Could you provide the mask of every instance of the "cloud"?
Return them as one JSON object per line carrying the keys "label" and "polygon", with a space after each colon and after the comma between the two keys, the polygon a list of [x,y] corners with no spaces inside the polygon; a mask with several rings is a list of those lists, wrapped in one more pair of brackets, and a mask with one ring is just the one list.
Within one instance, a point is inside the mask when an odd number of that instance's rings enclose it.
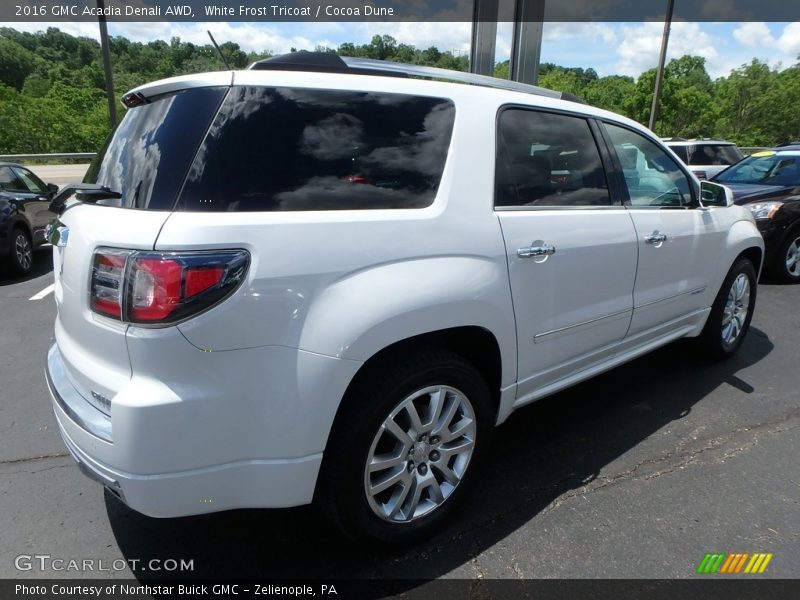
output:
{"label": "cloud", "polygon": [[[646,70],[657,66],[663,32],[663,23],[655,22],[649,22],[633,25],[620,26],[621,41],[616,50],[621,59],[615,65],[617,74],[637,76]],[[688,54],[705,58],[709,65],[719,60],[718,43],[696,23],[676,22],[672,24],[667,53],[667,61]]]}
{"label": "cloud", "polygon": [[782,33],[777,41],[779,49],[793,58],[795,59],[800,52],[800,22],[795,22],[786,25]]}
{"label": "cloud", "polygon": [[[797,62],[800,51],[800,22],[789,23],[785,25],[779,35],[774,35],[771,28],[764,22],[750,22],[741,25],[732,32],[735,40],[745,47],[754,49],[750,53],[757,52],[755,57],[765,61],[774,68],[791,66]],[[776,24],[772,25],[777,28]]]}
{"label": "cloud", "polygon": [[768,26],[763,22],[747,22],[733,31],[733,36],[735,40],[746,47],[767,46],[773,46],[775,41]]}

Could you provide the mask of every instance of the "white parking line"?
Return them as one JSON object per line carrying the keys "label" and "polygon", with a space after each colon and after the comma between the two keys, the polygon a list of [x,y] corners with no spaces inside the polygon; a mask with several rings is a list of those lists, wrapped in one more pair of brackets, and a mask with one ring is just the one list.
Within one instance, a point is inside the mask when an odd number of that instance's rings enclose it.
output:
{"label": "white parking line", "polygon": [[54,284],[51,284],[36,294],[29,298],[29,300],[39,300],[45,297],[49,294],[54,291]]}

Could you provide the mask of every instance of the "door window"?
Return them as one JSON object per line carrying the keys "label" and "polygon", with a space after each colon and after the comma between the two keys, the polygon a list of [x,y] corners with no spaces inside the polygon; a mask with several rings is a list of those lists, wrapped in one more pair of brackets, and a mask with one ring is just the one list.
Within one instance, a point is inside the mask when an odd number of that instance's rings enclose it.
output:
{"label": "door window", "polygon": [[28,190],[24,183],[19,178],[9,167],[0,167],[0,189],[8,191],[12,191],[27,192]]}
{"label": "door window", "polygon": [[499,120],[495,202],[496,207],[519,206],[542,207],[608,206],[612,204],[600,154],[587,120],[579,117],[514,108],[503,110]]}
{"label": "door window", "polygon": [[25,186],[21,189],[26,189],[33,193],[42,194],[46,194],[47,191],[43,183],[33,174],[25,169],[17,168],[13,168],[14,173],[19,177],[19,179]]}
{"label": "door window", "polygon": [[654,143],[638,133],[622,127],[606,124],[606,128],[621,164],[630,200],[630,204],[635,207],[688,207],[693,205],[694,198],[689,178],[672,158]]}

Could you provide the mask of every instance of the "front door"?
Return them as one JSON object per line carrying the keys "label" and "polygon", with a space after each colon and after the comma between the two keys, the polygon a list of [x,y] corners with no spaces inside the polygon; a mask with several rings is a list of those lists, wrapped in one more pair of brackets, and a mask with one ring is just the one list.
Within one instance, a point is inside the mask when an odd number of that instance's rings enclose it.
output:
{"label": "front door", "polygon": [[673,158],[657,145],[638,132],[612,124],[604,124],[621,164],[628,195],[627,206],[636,231],[639,254],[638,270],[634,292],[634,313],[628,337],[637,343],[671,334],[695,324],[715,293],[710,293],[708,275],[717,271],[709,266],[718,264],[726,232],[720,227],[714,211],[705,211],[700,208],[695,184]]}

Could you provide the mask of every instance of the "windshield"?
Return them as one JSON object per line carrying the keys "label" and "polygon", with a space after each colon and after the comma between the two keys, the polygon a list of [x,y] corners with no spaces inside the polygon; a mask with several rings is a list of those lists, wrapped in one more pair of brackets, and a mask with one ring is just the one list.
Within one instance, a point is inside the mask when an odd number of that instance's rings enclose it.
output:
{"label": "windshield", "polygon": [[743,183],[781,186],[800,185],[800,153],[796,154],[774,153],[764,154],[760,153],[749,157],[719,174],[714,180],[723,183]]}
{"label": "windshield", "polygon": [[732,165],[740,160],[744,157],[736,145],[729,144],[700,144],[689,148],[689,165],[696,166],[707,166]]}

